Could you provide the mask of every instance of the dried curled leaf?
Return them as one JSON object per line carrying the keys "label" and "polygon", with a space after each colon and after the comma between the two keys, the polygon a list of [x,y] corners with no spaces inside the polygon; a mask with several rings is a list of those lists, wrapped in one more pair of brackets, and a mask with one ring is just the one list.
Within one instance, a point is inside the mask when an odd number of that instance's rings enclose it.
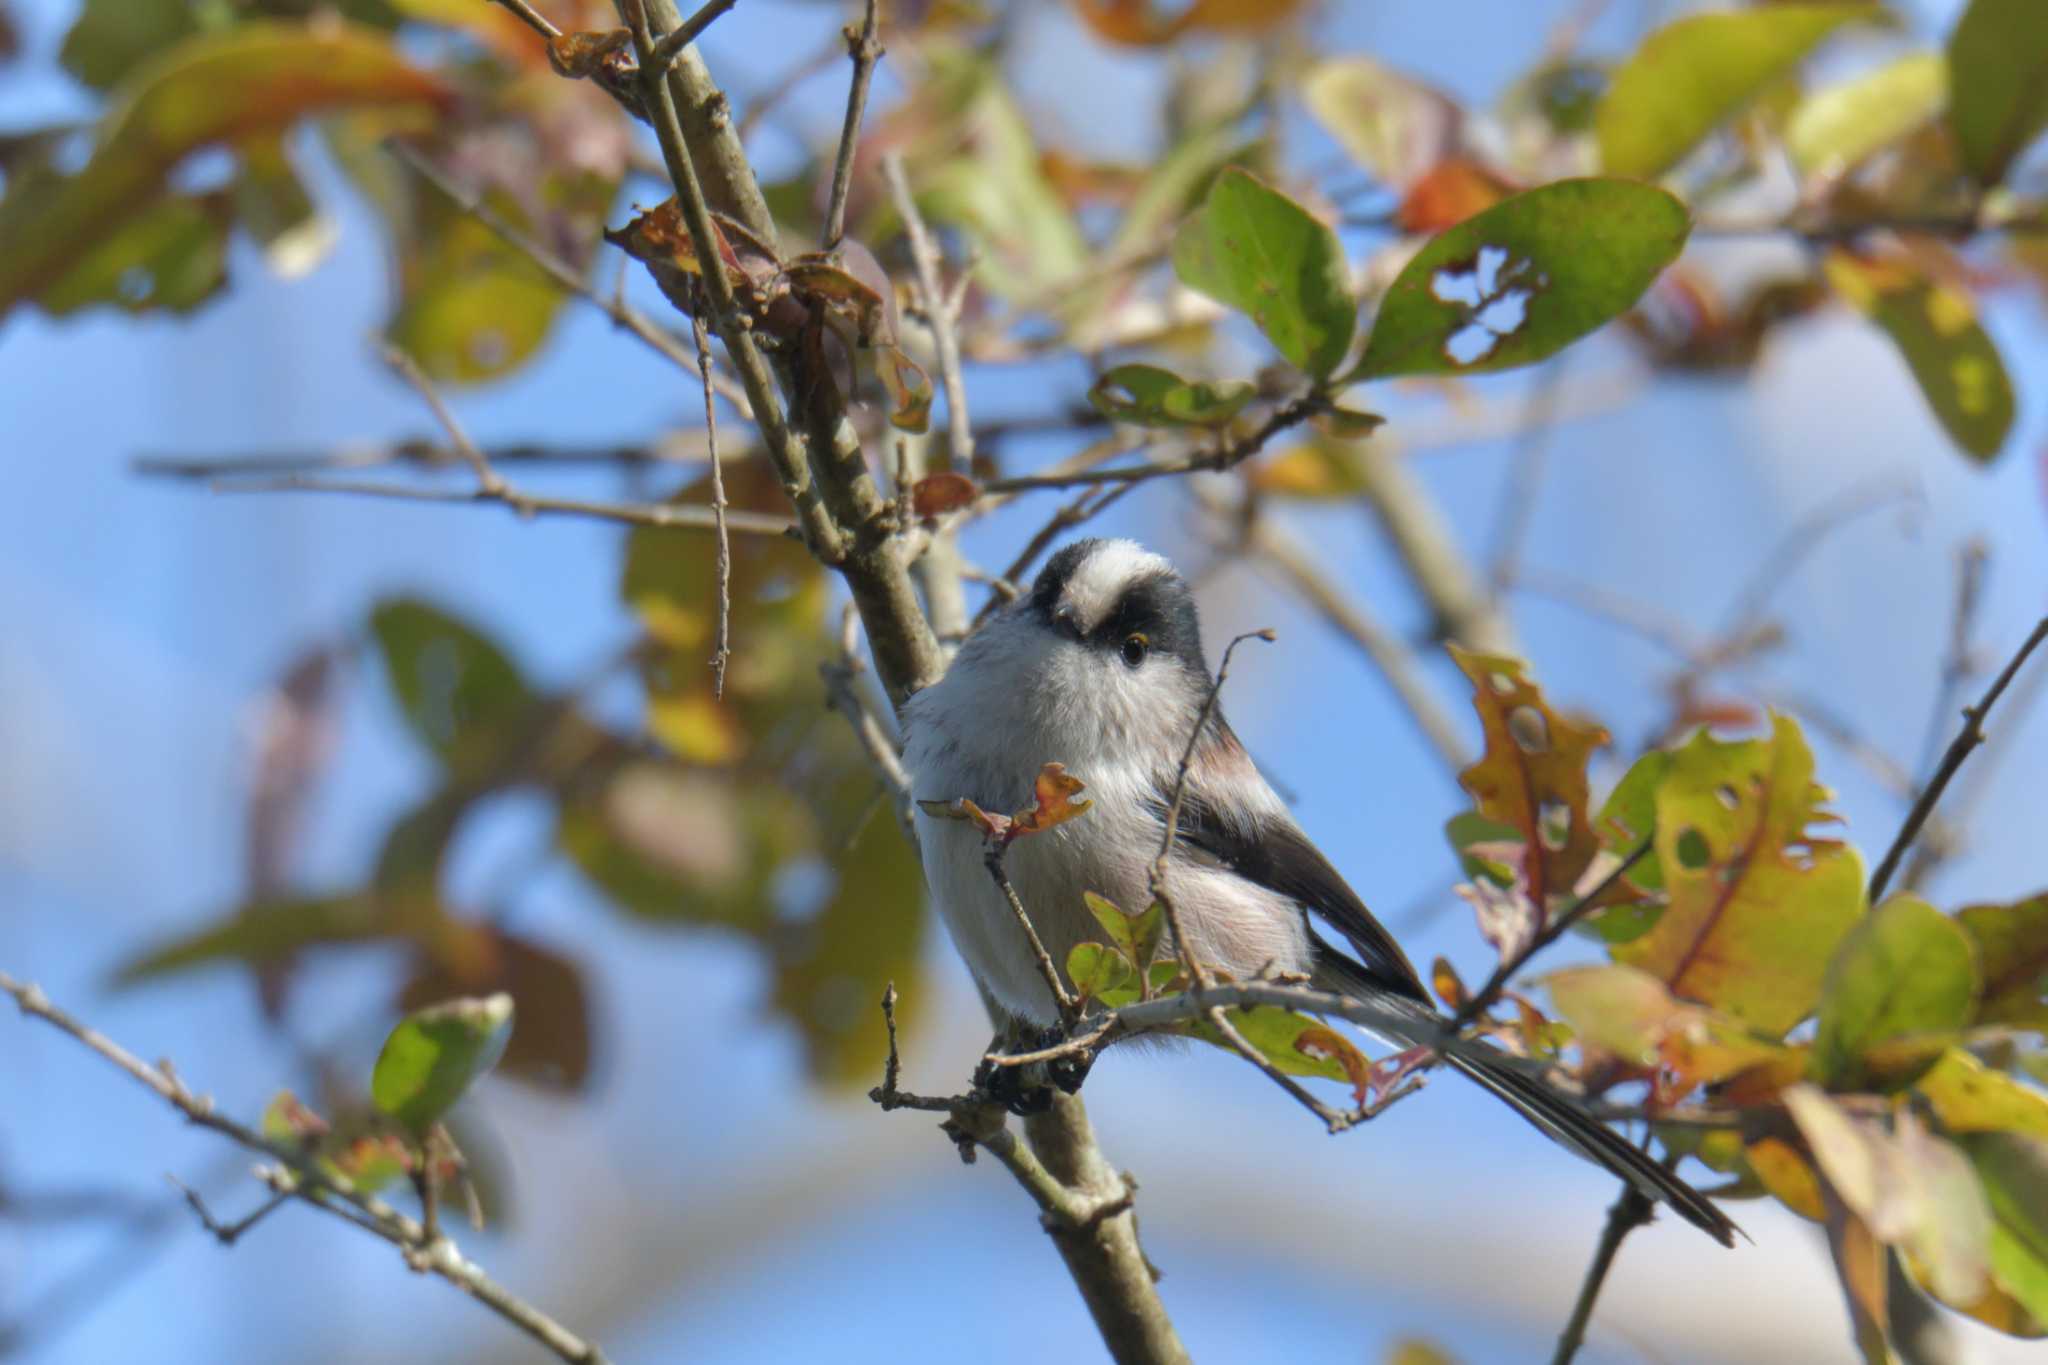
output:
{"label": "dried curled leaf", "polygon": [[911,491],[913,512],[919,519],[929,519],[970,505],[979,494],[979,487],[971,478],[949,471],[927,476],[914,484]]}

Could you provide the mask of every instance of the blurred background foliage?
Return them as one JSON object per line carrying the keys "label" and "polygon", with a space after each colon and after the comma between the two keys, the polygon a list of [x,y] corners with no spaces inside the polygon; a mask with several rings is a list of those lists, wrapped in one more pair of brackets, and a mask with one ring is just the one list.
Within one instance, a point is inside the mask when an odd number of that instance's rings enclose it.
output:
{"label": "blurred background foliage", "polygon": [[[1978,875],[1939,903],[1901,897],[1866,917],[1857,854],[1810,829],[1831,785],[1868,848],[1931,773],[1945,726],[2038,609],[2048,19],[2031,0],[1963,4],[922,4],[883,7],[886,56],[854,164],[850,233],[900,282],[914,278],[880,169],[887,152],[960,273],[960,338],[976,401],[972,452],[942,430],[897,438],[904,403],[877,378],[847,370],[883,474],[950,467],[976,482],[934,518],[997,576],[1045,520],[1001,479],[1218,448],[1299,386],[1297,371],[1376,382],[1184,497],[1168,480],[1120,497],[1083,492],[1072,517],[1154,539],[1198,573],[1213,616],[1260,624],[1282,610],[1364,648],[1396,691],[1360,687],[1348,644],[1326,642],[1299,671],[1309,701],[1248,691],[1235,713],[1420,960],[1479,942],[1453,915],[1460,868],[1484,934],[1504,953],[1514,922],[1655,824],[1659,843],[1590,925],[1616,961],[1554,976],[1500,1031],[1593,1089],[1773,1116],[1770,1128],[1664,1131],[1748,1194],[1829,1225],[1860,1348],[1885,1359],[1883,1296],[1852,1270],[1858,1237],[1906,1250],[1906,1267],[1936,1297],[2009,1335],[2048,1322],[2048,1115],[2040,1090],[2044,909],[2025,790],[1955,815],[1899,884]],[[708,539],[655,525],[584,527],[544,552],[448,526],[489,514],[371,502],[341,516],[351,595],[325,594],[289,641],[274,615],[237,650],[234,687],[269,671],[208,781],[236,795],[184,813],[144,802],[89,823],[88,846],[111,867],[129,858],[121,830],[153,822],[208,839],[89,939],[33,928],[75,900],[32,813],[49,765],[34,750],[36,705],[0,699],[9,742],[24,754],[0,853],[24,907],[2,943],[36,974],[124,991],[106,1002],[140,1029],[202,997],[216,1027],[241,1036],[215,1061],[204,1034],[170,1050],[187,1070],[295,1086],[326,1114],[362,1111],[372,1043],[401,1007],[504,990],[517,1001],[502,1116],[455,1120],[488,1202],[503,1213],[550,1188],[564,1169],[612,1173],[579,1256],[534,1262],[534,1297],[643,1352],[753,1358],[744,1327],[660,1320],[647,1304],[714,1279],[720,1235],[756,1239],[781,1274],[837,1275],[847,1355],[882,1355],[887,1324],[827,1211],[634,1231],[620,1204],[685,1207],[728,1181],[801,1206],[816,1183],[881,1180],[879,1159],[818,1155],[834,1132],[907,1149],[909,1182],[890,1197],[935,1220],[892,1251],[915,1290],[953,1189],[919,1205],[919,1180],[957,1180],[944,1147],[833,1098],[879,1078],[878,996],[894,980],[914,1056],[964,1076],[978,1026],[887,799],[846,721],[826,705],[830,684],[877,700],[841,594],[795,540],[736,534],[731,542],[733,656],[720,696],[706,665],[719,612]],[[667,198],[665,171],[640,126],[509,11],[485,0],[13,0],[0,136],[10,468],[72,439],[57,405],[117,405],[137,381],[115,328],[143,330],[161,358],[292,308],[284,328],[328,338],[292,390],[319,421],[267,413],[261,367],[158,399],[163,421],[125,427],[43,497],[63,527],[141,471],[235,489],[378,478],[384,490],[460,499],[464,472],[397,387],[345,379],[365,320],[473,418],[495,463],[523,488],[667,506],[711,501],[689,328],[605,231]],[[821,244],[846,58],[836,6],[744,1],[703,40],[762,170],[784,260]],[[1566,834],[1484,794],[1520,746],[1469,659],[1485,742],[1387,704],[1405,685],[1461,706],[1464,680],[1436,644],[1530,654],[1554,690],[1631,737],[1599,756],[1590,732],[1531,691],[1558,759]],[[0,1350],[87,1360],[136,1327],[95,1262],[0,1293]],[[37,1219],[38,1173],[59,1190],[110,1170],[44,1169],[64,1106],[8,1135],[0,1232],[18,1265],[89,1247],[95,1218]],[[1203,1080],[1135,1079],[1112,1145],[1145,1178],[1184,1090],[1206,1084],[1227,1145],[1255,1188],[1277,1148],[1243,1109],[1280,1106]],[[1663,942],[1696,902],[1725,897],[1758,855],[1733,783],[1801,889],[1747,885],[1737,943],[1698,973]],[[1808,468],[1726,471],[1744,427],[1701,405],[1770,386],[1778,358],[1804,345],[1847,348],[1816,383],[1807,371],[1757,446]],[[1168,1224],[1191,1299],[1289,1283],[1328,1239],[1305,1229],[1259,1265],[1204,1267],[1201,1222]],[[1277,302],[1183,224],[1280,224],[1310,263]],[[1408,1323],[1471,1359],[1508,1358],[1565,1297],[1490,1325],[1379,1310],[1370,1348]],[[205,524],[247,603],[284,549],[237,537],[300,506],[261,497]],[[1926,534],[1868,544],[1859,574],[1786,598],[1807,555],[1917,506]],[[211,1327],[166,1341],[164,1354],[347,1354],[284,1344],[315,1317]],[[723,399],[724,483],[733,509],[786,516],[782,492]],[[725,1172],[662,1195],[648,1169],[671,1126],[717,1125]],[[385,1359],[518,1348],[436,1319],[416,1340],[402,1320],[358,1328]],[[1848,1350],[1839,1299],[1793,1296],[1778,1359]],[[1673,1358],[1757,1358],[1705,1310],[1645,1339]],[[1313,1178],[1381,1188],[1408,1146],[1379,1127]],[[158,718],[144,679],[91,753],[117,773]],[[143,1194],[106,1194],[116,1248],[185,1230]],[[990,1254],[1050,1262],[1006,1190],[988,1192]],[[348,750],[403,735],[413,789],[349,773]],[[1301,1342],[1330,1341],[1342,1294],[1287,1299]],[[939,373],[910,295],[889,300],[909,360]],[[609,3],[544,3],[569,35],[613,30]],[[1740,1293],[1731,1271],[1637,1250],[1700,1277],[1702,1306]],[[1198,1356],[1248,1358],[1186,1299]],[[545,1240],[578,1215],[549,1204],[505,1237]],[[1458,545],[1482,566],[1426,582],[1431,546]],[[1599,1182],[1563,1173],[1590,1244]],[[176,526],[196,514],[159,493],[126,514]],[[1494,381],[1485,372],[1540,361],[1618,315],[1584,351]],[[1865,465],[1852,448],[1874,438],[1863,407],[1903,444]],[[144,628],[161,605],[144,576],[122,582]],[[88,577],[65,553],[36,550],[35,570]],[[253,983],[252,1006],[204,967],[232,966]],[[177,630],[233,633],[233,604]],[[35,1094],[62,1085],[63,1057],[36,1063]]]}

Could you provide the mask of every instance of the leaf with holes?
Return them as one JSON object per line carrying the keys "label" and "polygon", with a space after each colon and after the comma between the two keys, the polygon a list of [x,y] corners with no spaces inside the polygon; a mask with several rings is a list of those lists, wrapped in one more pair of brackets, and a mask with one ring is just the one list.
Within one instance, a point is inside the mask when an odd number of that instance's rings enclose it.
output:
{"label": "leaf with holes", "polygon": [[1506,199],[1430,240],[1399,274],[1382,301],[1362,358],[1347,381],[1405,375],[1477,373],[1509,369],[1541,361],[1627,311],[1680,252],[1692,225],[1683,204],[1664,191],[1632,181],[1594,178],[1559,181]]}
{"label": "leaf with holes", "polygon": [[1254,385],[1240,381],[1220,382],[1188,381],[1160,367],[1134,363],[1118,366],[1104,374],[1088,391],[1088,400],[1099,412],[1113,421],[1151,427],[1219,427],[1229,422],[1255,395]]}
{"label": "leaf with holes", "polygon": [[1614,74],[1594,115],[1602,169],[1614,175],[1651,179],[1669,169],[1718,126],[1740,112],[1845,22],[1876,17],[1881,8],[1870,3],[1790,4],[1686,16],[1654,32]]}
{"label": "leaf with holes", "polygon": [[1173,237],[1172,256],[1176,273],[1184,284],[1250,316],[1285,359],[1318,380],[1332,374],[1348,352],[1356,323],[1356,305],[1350,293],[1343,251],[1333,231],[1293,200],[1241,169],[1228,168],[1219,175],[1202,205]]}
{"label": "leaf with holes", "polygon": [[174,168],[192,153],[342,108],[392,105],[446,109],[454,95],[439,79],[407,63],[388,35],[345,23],[316,25],[251,22],[185,39],[127,73],[120,97],[113,101],[97,132],[93,154],[77,174],[10,184],[0,207],[0,313],[60,280],[163,196]]}
{"label": "leaf with holes", "polygon": [[2003,446],[2014,421],[2015,399],[2011,381],[1994,342],[1978,321],[1975,304],[1966,293],[1929,277],[1905,253],[1864,257],[1836,248],[1824,260],[1825,275],[1836,294],[1871,320],[1892,339],[1945,432],[1966,453],[1982,464],[1994,459]]}
{"label": "leaf with holes", "polygon": [[1828,969],[1818,1012],[1818,1028],[1812,1060],[1814,1077],[1832,1090],[1868,1089],[1874,1081],[1865,1057],[1878,1045],[1897,1038],[1957,1031],[1973,1017],[1979,987],[1977,962],[1968,935],[1959,925],[1917,897],[1898,894],[1859,921],[1840,944]]}
{"label": "leaf with holes", "polygon": [[1956,918],[1975,943],[1980,954],[1984,982],[1977,1022],[2048,1029],[2048,893],[2010,904],[1976,904],[1961,909]]}
{"label": "leaf with holes", "polygon": [[1530,895],[1528,882],[1529,846],[1518,837],[1494,843],[1477,842],[1461,850],[1468,861],[1484,868],[1506,870],[1509,876],[1503,881],[1489,874],[1475,875],[1471,881],[1454,886],[1455,894],[1472,906],[1481,936],[1494,948],[1503,962],[1512,960],[1531,944],[1544,923],[1544,912]]}
{"label": "leaf with holes", "polygon": [[480,998],[459,998],[420,1009],[405,1017],[386,1038],[371,1078],[371,1097],[377,1108],[418,1136],[424,1135],[503,1054],[512,1034],[514,1009],[512,998],[503,992]]}
{"label": "leaf with holes", "polygon": [[1965,169],[1985,186],[2001,181],[2009,165],[2048,124],[2048,32],[2038,0],[1972,0],[1952,31],[1947,50],[1951,104],[1949,118]]}
{"label": "leaf with holes", "polygon": [[1815,1007],[1833,952],[1864,910],[1861,860],[1852,848],[1810,832],[1813,824],[1834,818],[1821,809],[1829,793],[1813,781],[1813,758],[1795,720],[1776,714],[1770,737],[1730,742],[1702,732],[1671,754],[1669,769],[1655,796],[1655,839],[1669,903],[1650,932],[1612,948],[1613,957],[1657,976],[1678,996],[1723,1010],[1768,1036],[1780,1036]]}
{"label": "leaf with holes", "polygon": [[1458,778],[1482,817],[1513,828],[1527,847],[1526,877],[1531,899],[1546,914],[1555,898],[1569,893],[1599,847],[1590,824],[1587,766],[1594,751],[1610,742],[1602,727],[1571,721],[1551,708],[1518,659],[1469,652],[1453,645],[1451,656],[1474,686],[1473,703],[1483,726],[1486,752]]}

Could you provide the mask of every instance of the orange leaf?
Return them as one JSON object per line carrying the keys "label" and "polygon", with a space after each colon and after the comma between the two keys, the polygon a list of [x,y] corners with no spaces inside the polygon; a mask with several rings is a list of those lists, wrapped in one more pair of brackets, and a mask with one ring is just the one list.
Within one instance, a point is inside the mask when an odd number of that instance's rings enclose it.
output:
{"label": "orange leaf", "polygon": [[1014,832],[1012,836],[1042,832],[1081,815],[1093,802],[1072,798],[1086,787],[1081,780],[1068,774],[1061,763],[1053,762],[1044,765],[1034,782],[1034,808],[1020,812],[1013,818]]}
{"label": "orange leaf", "polygon": [[1468,992],[1455,970],[1445,957],[1438,955],[1432,964],[1431,973],[1432,987],[1446,1006],[1454,1011],[1461,1009],[1468,998]]}
{"label": "orange leaf", "polygon": [[1475,160],[1455,154],[1438,163],[1410,186],[1395,213],[1396,224],[1404,233],[1433,234],[1453,226],[1494,205],[1513,191],[1513,187]]}
{"label": "orange leaf", "polygon": [[912,487],[912,503],[914,514],[921,519],[929,519],[971,504],[979,494],[979,486],[971,479],[955,472],[940,472],[921,479]]}

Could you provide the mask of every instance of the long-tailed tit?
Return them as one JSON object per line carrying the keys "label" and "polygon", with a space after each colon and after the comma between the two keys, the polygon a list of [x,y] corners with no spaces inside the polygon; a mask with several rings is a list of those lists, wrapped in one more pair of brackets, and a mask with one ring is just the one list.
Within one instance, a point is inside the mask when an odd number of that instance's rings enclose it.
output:
{"label": "long-tailed tit", "polygon": [[[947,802],[963,796],[994,812],[1027,806],[1041,765],[1058,761],[1086,783],[1094,806],[1085,816],[1016,843],[1007,856],[1007,875],[1055,964],[1102,931],[1082,899],[1089,890],[1127,908],[1145,905],[1182,754],[1212,687],[1191,590],[1165,559],[1127,540],[1086,540],[1066,546],[1049,561],[1030,593],[992,618],[963,644],[944,679],[909,699],[904,760],[918,801]],[[1307,974],[1317,986],[1369,1003],[1386,1022],[1373,1030],[1404,1047],[1426,1046],[1559,1143],[1606,1168],[1728,1244],[1734,1226],[1715,1206],[1653,1159],[1493,1047],[1453,1037],[1399,946],[1296,824],[1218,711],[1212,711],[1193,753],[1166,884],[1195,958],[1242,980],[1274,970]],[[916,818],[926,876],[953,939],[988,998],[1020,1024],[1042,1029],[1058,1021],[1054,1000],[1016,916],[986,869],[981,835],[972,825],[920,812]],[[1312,914],[1346,943],[1355,957],[1330,945],[1309,925]]]}

